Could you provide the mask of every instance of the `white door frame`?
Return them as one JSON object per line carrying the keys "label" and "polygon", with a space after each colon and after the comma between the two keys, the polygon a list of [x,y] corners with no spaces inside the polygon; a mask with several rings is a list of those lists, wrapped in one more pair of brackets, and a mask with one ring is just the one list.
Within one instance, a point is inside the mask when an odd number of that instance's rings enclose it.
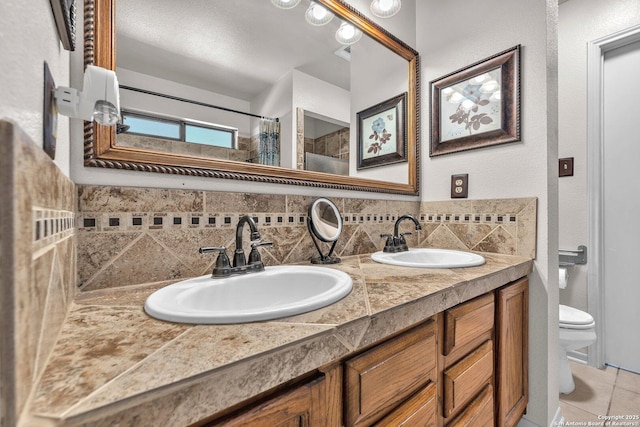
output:
{"label": "white door frame", "polygon": [[640,40],[640,24],[590,42],[588,44],[587,60],[588,64],[587,75],[587,143],[588,165],[588,202],[589,252],[590,256],[588,272],[588,310],[594,317],[596,324],[596,333],[598,338],[588,354],[588,363],[593,366],[602,367],[605,362],[604,288],[603,284],[604,276],[604,207],[603,203],[604,195],[603,186],[604,182],[603,129],[603,76],[604,54],[609,51],[635,42]]}

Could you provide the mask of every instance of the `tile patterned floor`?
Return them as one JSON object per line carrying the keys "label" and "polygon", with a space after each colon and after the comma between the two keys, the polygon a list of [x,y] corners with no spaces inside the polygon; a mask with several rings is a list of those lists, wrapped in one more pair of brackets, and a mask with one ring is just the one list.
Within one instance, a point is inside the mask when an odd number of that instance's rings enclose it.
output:
{"label": "tile patterned floor", "polygon": [[[566,422],[587,423],[582,425],[614,425],[603,423],[603,416],[624,416],[617,421],[624,423],[620,425],[640,426],[640,419],[628,419],[640,416],[640,375],[608,366],[604,369],[598,369],[578,363],[570,362],[576,386],[575,390],[570,394],[560,394],[560,406]],[[590,422],[599,424],[588,424]],[[627,422],[631,424],[623,424]]]}

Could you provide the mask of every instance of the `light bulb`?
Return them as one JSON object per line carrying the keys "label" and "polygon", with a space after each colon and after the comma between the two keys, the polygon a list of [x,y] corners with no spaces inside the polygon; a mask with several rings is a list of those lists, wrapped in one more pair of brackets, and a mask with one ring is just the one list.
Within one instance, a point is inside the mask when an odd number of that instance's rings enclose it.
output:
{"label": "light bulb", "polygon": [[359,40],[362,36],[362,31],[361,31],[353,25],[344,21],[340,26],[336,33],[336,40],[342,44],[347,45],[353,44]]}
{"label": "light bulb", "polygon": [[299,4],[301,0],[271,0],[272,4],[281,9],[291,9],[295,7]]}
{"label": "light bulb", "polygon": [[373,0],[370,6],[371,12],[376,16],[382,18],[388,18],[395,15],[399,11],[401,7],[401,0]]}
{"label": "light bulb", "polygon": [[308,23],[315,26],[319,26],[324,25],[330,22],[333,18],[334,14],[328,10],[323,6],[317,3],[312,2],[305,14],[305,17]]}
{"label": "light bulb", "polygon": [[98,123],[102,125],[109,126],[115,126],[119,118],[119,112],[115,106],[109,102],[104,100],[96,101],[93,112],[93,119]]}

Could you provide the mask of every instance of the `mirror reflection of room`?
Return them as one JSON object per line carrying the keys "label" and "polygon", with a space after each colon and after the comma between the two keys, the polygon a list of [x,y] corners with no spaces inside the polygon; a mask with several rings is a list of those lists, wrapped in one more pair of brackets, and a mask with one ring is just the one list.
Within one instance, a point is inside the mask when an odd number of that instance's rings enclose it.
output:
{"label": "mirror reflection of room", "polygon": [[[365,36],[354,41],[342,42],[335,36],[343,21],[337,17],[324,25],[310,24],[304,13],[316,2],[304,0],[295,9],[281,10],[268,1],[240,0],[232,2],[191,1],[188,8],[171,1],[132,0],[118,3],[116,10],[117,73],[120,80],[124,124],[117,129],[116,145],[181,155],[251,163],[349,176],[363,175],[376,179],[376,172],[385,180],[407,182],[407,165],[393,167],[404,170],[391,174],[381,171],[358,172],[355,167],[356,149],[355,117],[357,112],[408,89],[407,61],[379,43]],[[370,79],[353,79],[367,68]],[[298,109],[304,111],[303,125],[297,115]],[[211,43],[223,39],[234,43]]]}

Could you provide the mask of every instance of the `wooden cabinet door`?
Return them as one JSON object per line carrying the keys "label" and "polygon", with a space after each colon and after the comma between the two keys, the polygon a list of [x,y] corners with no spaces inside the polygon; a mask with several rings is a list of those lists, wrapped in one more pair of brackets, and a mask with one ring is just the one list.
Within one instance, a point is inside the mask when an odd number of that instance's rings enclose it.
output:
{"label": "wooden cabinet door", "polygon": [[498,290],[497,295],[496,339],[497,351],[496,381],[497,425],[507,427],[511,427],[516,425],[524,413],[528,400],[528,280],[524,278]]}
{"label": "wooden cabinet door", "polygon": [[435,427],[437,422],[436,411],[437,404],[436,397],[437,388],[435,383],[431,382],[429,385],[412,396],[375,425],[381,427]]}
{"label": "wooden cabinet door", "polygon": [[490,339],[494,326],[494,297],[493,293],[489,293],[444,311],[444,343],[442,351],[443,355],[448,356],[456,350],[471,344],[484,341],[483,334],[487,334]]}
{"label": "wooden cabinet door", "polygon": [[[490,427],[494,425],[494,410],[493,389],[491,385],[487,385],[482,391],[456,418],[446,425],[448,427]],[[498,423],[497,425],[501,427],[503,426]]]}
{"label": "wooden cabinet door", "polygon": [[346,362],[344,367],[345,381],[345,426],[369,426],[391,411],[408,397],[435,379],[436,355],[435,322],[430,320]]}
{"label": "wooden cabinet door", "polygon": [[492,382],[493,375],[494,361],[493,345],[491,341],[487,341],[464,358],[445,370],[443,374],[443,407],[444,417],[447,418],[464,406],[484,387]]}
{"label": "wooden cabinet door", "polygon": [[340,367],[333,370],[318,378],[298,386],[290,388],[275,395],[260,403],[221,419],[201,425],[209,427],[243,427],[247,426],[258,427],[338,427],[342,424],[341,419],[341,380],[342,376]]}

